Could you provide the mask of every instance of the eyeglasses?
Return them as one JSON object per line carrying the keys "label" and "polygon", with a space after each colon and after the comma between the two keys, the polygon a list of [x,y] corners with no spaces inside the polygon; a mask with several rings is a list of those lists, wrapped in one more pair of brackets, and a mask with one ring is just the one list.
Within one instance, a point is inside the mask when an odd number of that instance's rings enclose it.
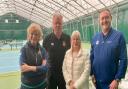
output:
{"label": "eyeglasses", "polygon": [[30,33],[30,34],[35,36],[39,36],[39,33]]}

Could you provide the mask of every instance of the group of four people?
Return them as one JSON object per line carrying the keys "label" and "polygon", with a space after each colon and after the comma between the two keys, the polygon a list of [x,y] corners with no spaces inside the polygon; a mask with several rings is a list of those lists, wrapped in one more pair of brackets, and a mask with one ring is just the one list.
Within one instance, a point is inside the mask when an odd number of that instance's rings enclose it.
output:
{"label": "group of four people", "polygon": [[93,84],[95,85],[96,89],[118,89],[119,82],[123,77],[124,79],[126,71],[127,65],[127,53],[125,40],[122,33],[113,29],[111,26],[111,22],[112,18],[110,11],[108,9],[104,9],[106,10],[101,11],[99,16],[99,20],[101,27],[102,31],[94,36],[91,43],[91,47],[90,56],[89,54],[81,45],[81,41],[80,32],[78,31],[73,31],[71,37],[62,32],[62,26],[63,18],[61,14],[57,12],[53,15],[53,19],[52,23],[53,27],[53,32],[44,38],[43,43],[42,47],[39,43],[39,42],[42,37],[41,27],[37,24],[34,23],[30,25],[28,29],[27,30],[27,37],[28,41],[21,50],[20,60],[21,72],[21,88],[19,89],[46,89],[44,88],[51,89],[64,89],[89,89],[89,75],[91,75]]}

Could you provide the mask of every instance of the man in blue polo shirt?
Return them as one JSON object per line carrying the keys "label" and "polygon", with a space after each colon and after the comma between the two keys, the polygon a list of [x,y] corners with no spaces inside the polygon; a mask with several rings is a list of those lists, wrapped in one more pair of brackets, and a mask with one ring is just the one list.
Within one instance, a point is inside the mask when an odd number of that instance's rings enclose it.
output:
{"label": "man in blue polo shirt", "polygon": [[99,16],[99,20],[101,27],[102,31],[94,36],[94,37],[91,43],[91,53],[90,57],[91,61],[91,71],[92,81],[96,87],[96,89],[118,89],[119,82],[123,77],[124,79],[127,67],[127,56],[126,43],[124,37],[122,33],[116,30],[111,27],[111,23],[112,17],[110,11],[107,9],[101,11]]}

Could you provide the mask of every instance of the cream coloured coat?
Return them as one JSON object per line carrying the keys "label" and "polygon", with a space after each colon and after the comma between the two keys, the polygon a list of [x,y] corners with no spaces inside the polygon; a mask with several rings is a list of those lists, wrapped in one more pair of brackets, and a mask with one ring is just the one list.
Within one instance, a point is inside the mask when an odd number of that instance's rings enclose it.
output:
{"label": "cream coloured coat", "polygon": [[85,51],[82,49],[81,48],[77,55],[77,57],[73,58],[72,56],[72,52],[70,48],[66,53],[65,56],[62,69],[63,70],[63,74],[66,82],[66,88],[69,89],[69,81],[71,80],[75,81],[75,84],[74,85],[76,89],[89,89],[89,79],[90,69],[90,65],[89,54]]}

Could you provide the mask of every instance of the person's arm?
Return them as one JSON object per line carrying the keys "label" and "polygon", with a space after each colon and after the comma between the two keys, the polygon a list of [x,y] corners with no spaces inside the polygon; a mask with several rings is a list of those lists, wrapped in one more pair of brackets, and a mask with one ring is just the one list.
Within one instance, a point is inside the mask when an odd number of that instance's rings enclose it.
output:
{"label": "person's arm", "polygon": [[89,54],[86,54],[85,64],[83,65],[86,65],[82,67],[84,67],[84,70],[79,79],[74,83],[74,87],[77,89],[79,89],[83,84],[84,86],[85,81],[89,82],[90,68],[90,63]]}
{"label": "person's arm", "polygon": [[64,58],[62,69],[64,78],[67,85],[70,85],[71,81],[71,78],[69,72],[68,73],[67,68],[66,64],[67,66],[66,60],[68,60],[67,55],[67,53]]}
{"label": "person's arm", "polygon": [[[42,65],[39,66],[31,66],[25,63],[21,65],[21,71],[23,72],[27,72],[31,71],[36,72],[40,72],[38,73],[45,72],[43,73],[47,72],[46,60],[44,59],[43,59]],[[45,64],[44,66],[43,64]]]}
{"label": "person's arm", "polygon": [[125,77],[125,75],[127,67],[127,54],[126,43],[124,38],[123,35],[121,35],[119,41],[119,58],[118,56],[119,60],[118,69],[116,76],[115,74],[115,78],[111,83],[109,87],[111,88],[109,89],[117,89],[119,84],[120,80]]}
{"label": "person's arm", "polygon": [[42,65],[38,66],[36,66],[36,71],[39,72],[47,72],[48,68],[47,67],[47,56],[48,56],[46,51],[45,48],[41,47],[43,48],[40,48],[42,55]]}
{"label": "person's arm", "polygon": [[91,71],[90,74],[92,81],[93,85],[96,86],[96,81],[95,77],[93,73],[93,66],[92,68],[94,57],[94,50],[93,39],[91,43],[90,58],[91,67]]}
{"label": "person's arm", "polygon": [[118,59],[119,57],[119,62],[117,74],[116,73],[115,79],[120,79],[125,77],[127,66],[127,52],[126,43],[124,38],[122,34],[120,37],[119,46],[119,55]]}
{"label": "person's arm", "polygon": [[21,72],[25,72],[34,71],[35,72],[36,71],[36,67],[34,66],[30,66],[25,62],[26,58],[26,51],[25,47],[23,47],[20,52],[21,52],[20,57],[20,64]]}
{"label": "person's arm", "polygon": [[[47,72],[48,69],[46,65],[42,65],[40,66],[36,66],[36,71],[39,72],[45,72],[43,73]],[[45,61],[47,60],[43,60]],[[45,63],[46,63],[47,62],[45,62]]]}
{"label": "person's arm", "polygon": [[20,54],[20,58],[19,63],[21,67],[24,63],[25,65],[26,54],[25,47],[23,47],[22,49],[21,47]]}
{"label": "person's arm", "polygon": [[[36,66],[32,66],[28,65],[25,61],[26,57],[26,49],[24,48],[21,49],[20,62],[21,72],[31,72],[29,71],[38,72],[46,72],[47,70],[47,69],[46,65]],[[43,65],[43,62],[42,63]]]}
{"label": "person's arm", "polygon": [[70,36],[68,36],[67,39],[67,49],[71,48],[71,44],[70,39],[71,41]]}
{"label": "person's arm", "polygon": [[95,76],[93,74],[93,70],[92,66],[94,58],[94,52],[93,43],[91,43],[91,47],[90,54],[90,58],[91,68],[90,75],[93,76]]}
{"label": "person's arm", "polygon": [[48,37],[47,35],[44,39],[42,44],[44,44],[42,46],[44,47],[47,52],[48,50],[48,45],[47,40],[48,42]]}
{"label": "person's arm", "polygon": [[25,63],[21,65],[21,71],[24,72],[30,72],[31,71],[36,72],[36,66],[29,66],[29,65]]}

